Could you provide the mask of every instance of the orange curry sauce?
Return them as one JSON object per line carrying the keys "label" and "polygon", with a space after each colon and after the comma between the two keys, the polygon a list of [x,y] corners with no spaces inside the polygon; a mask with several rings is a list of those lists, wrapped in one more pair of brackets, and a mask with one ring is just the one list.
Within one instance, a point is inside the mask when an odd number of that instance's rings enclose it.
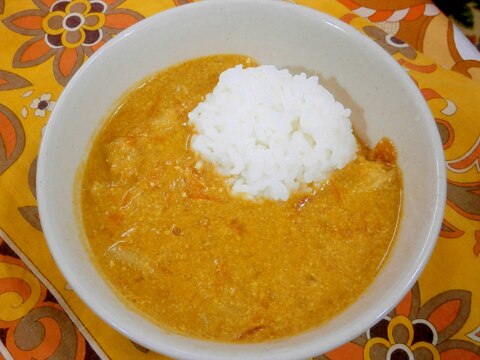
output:
{"label": "orange curry sauce", "polygon": [[83,221],[90,248],[97,264],[113,288],[130,304],[165,328],[191,336],[231,342],[257,342],[291,335],[319,325],[354,301],[372,281],[384,261],[394,236],[400,212],[402,187],[401,175],[395,164],[395,150],[387,139],[372,151],[362,146],[357,158],[310,194],[293,194],[287,202],[251,201],[230,195],[225,181],[210,166],[195,170],[196,157],[188,147],[192,131],[187,125],[187,114],[214,88],[221,72],[238,64],[255,65],[252,60],[244,56],[218,55],[189,61],[165,70],[126,95],[94,142],[83,175],[81,202]]}

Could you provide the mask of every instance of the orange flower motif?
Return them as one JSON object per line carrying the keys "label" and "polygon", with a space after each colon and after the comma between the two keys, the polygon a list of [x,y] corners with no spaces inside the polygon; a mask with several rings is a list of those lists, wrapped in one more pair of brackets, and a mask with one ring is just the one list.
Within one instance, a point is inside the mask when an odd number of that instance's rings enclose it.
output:
{"label": "orange flower motif", "polygon": [[24,43],[16,52],[13,59],[13,67],[20,68],[36,66],[53,57],[53,74],[58,83],[65,86],[69,80],[82,64],[86,56],[90,56],[116,34],[144,18],[143,16],[133,10],[117,8],[126,0],[34,0],[39,9],[31,9],[15,13],[2,21],[12,31],[32,38]]}
{"label": "orange flower motif", "polygon": [[25,132],[22,123],[15,113],[4,105],[0,104],[0,175],[1,175],[14,164],[23,152],[25,145]]}

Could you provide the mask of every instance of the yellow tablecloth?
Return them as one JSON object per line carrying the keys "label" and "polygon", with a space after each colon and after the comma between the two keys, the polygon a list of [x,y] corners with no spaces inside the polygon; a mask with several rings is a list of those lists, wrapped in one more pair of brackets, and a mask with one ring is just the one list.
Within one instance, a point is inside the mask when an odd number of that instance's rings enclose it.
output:
{"label": "yellow tablecloth", "polygon": [[[43,129],[54,106],[68,80],[88,57],[118,32],[152,14],[189,2],[178,0],[0,0],[0,358],[29,359],[142,359],[163,357],[133,343],[108,326],[89,310],[69,287],[50,256],[39,222],[35,196],[36,159]],[[343,20],[369,36],[393,56],[408,72],[421,90],[435,118],[445,151],[448,180],[448,199],[441,235],[432,257],[420,279],[406,297],[390,314],[364,334],[337,349],[319,357],[323,359],[423,359],[480,359],[480,82],[480,63],[460,54],[457,44],[461,39],[445,16],[428,0],[396,0],[385,3],[379,0],[299,0],[298,3],[318,9]],[[98,15],[78,30],[74,30],[74,23],[53,21],[89,8]]]}

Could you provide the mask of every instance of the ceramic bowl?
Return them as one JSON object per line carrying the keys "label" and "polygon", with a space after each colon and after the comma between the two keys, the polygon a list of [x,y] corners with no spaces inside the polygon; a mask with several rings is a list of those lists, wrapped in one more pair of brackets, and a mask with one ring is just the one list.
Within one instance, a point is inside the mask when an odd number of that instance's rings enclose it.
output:
{"label": "ceramic bowl", "polygon": [[[189,359],[300,359],[323,353],[350,340],[371,326],[400,301],[419,276],[433,250],[441,225],[445,200],[445,176],[443,150],[433,118],[420,92],[406,73],[381,47],[358,31],[336,19],[312,9],[280,1],[237,0],[219,1],[212,0],[187,5],[159,13],[127,29],[95,53],[74,76],[62,94],[48,124],[40,150],[37,181],[39,207],[42,226],[54,259],[73,289],[93,311],[119,331],[147,348],[176,358]],[[342,102],[353,111],[352,119],[356,132],[371,147],[383,136],[390,137],[396,147],[404,181],[403,213],[396,240],[388,260],[374,281],[357,301],[331,320],[318,327],[295,336],[257,344],[230,344],[189,338],[162,329],[125,304],[108,285],[91,259],[82,231],[78,210],[78,171],[87,157],[93,138],[120,96],[145,77],[171,65],[200,56],[223,53],[246,54],[263,63],[319,75],[324,85]]]}

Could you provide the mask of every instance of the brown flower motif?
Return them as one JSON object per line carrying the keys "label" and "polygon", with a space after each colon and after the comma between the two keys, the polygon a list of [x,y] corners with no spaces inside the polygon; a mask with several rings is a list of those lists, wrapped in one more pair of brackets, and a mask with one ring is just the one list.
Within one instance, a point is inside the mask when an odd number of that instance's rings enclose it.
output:
{"label": "brown flower motif", "polygon": [[52,8],[50,13],[43,19],[42,26],[46,33],[45,40],[48,45],[53,48],[64,46],[70,48],[74,48],[81,45],[92,46],[102,39],[102,31],[101,29],[105,22],[105,17],[104,12],[107,6],[102,2],[90,2],[86,0],[75,0],[71,1],[57,1]]}
{"label": "brown flower motif", "polygon": [[416,51],[409,45],[401,40],[392,35],[387,33],[381,29],[375,26],[365,26],[363,29],[367,35],[371,37],[385,50],[392,55],[399,53],[409,59],[415,59],[417,55]]}
{"label": "brown flower motif", "polygon": [[384,359],[394,360],[409,359],[421,359],[423,357],[435,360],[440,360],[440,354],[436,347],[438,340],[438,335],[436,329],[428,320],[420,319],[416,319],[412,321],[407,317],[403,315],[399,315],[392,318],[387,316],[369,330],[367,334],[369,339],[364,348],[364,356],[365,360]]}
{"label": "brown flower motif", "polygon": [[13,67],[20,68],[35,66],[44,62],[54,56],[53,73],[58,83],[64,86],[83,63],[85,56],[90,56],[114,35],[142,19],[142,15],[132,10],[117,8],[126,0],[32,0],[38,8],[21,11],[10,16],[3,20],[4,24],[12,31],[32,38],[24,43],[15,53],[13,61]]}

